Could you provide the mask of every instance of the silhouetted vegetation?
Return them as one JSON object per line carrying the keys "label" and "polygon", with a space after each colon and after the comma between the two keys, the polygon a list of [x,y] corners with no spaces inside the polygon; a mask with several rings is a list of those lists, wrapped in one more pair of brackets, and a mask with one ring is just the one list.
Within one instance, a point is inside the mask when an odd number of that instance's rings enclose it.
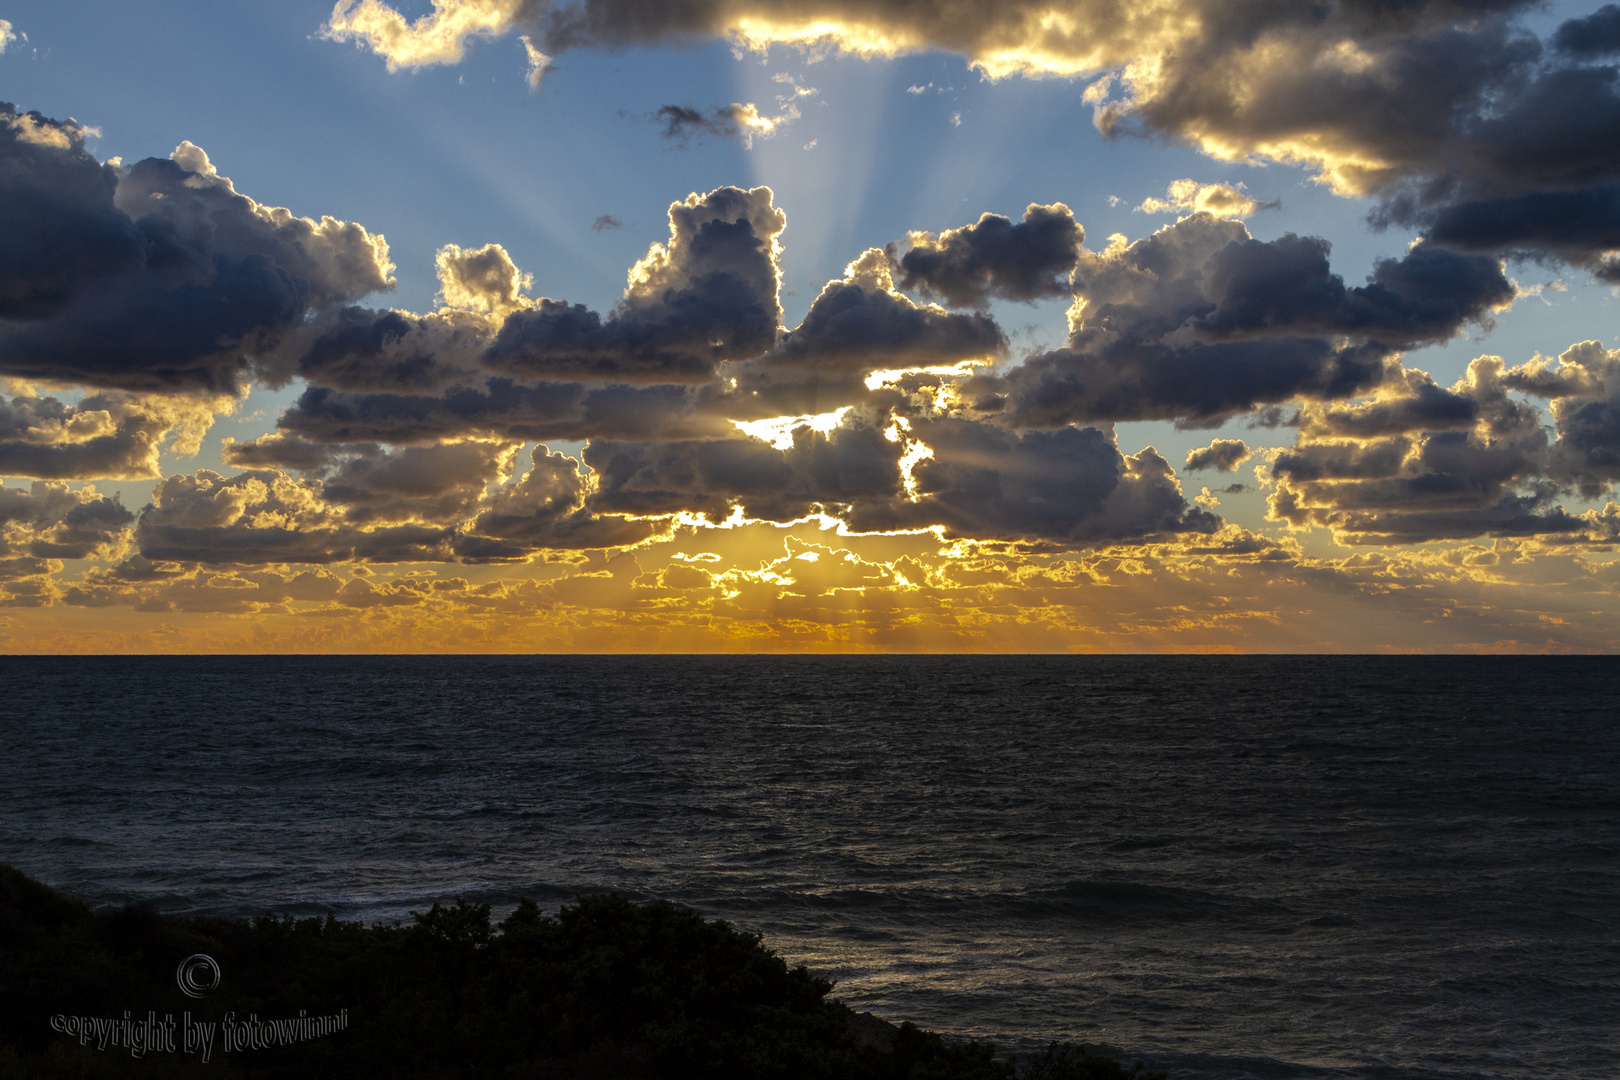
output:
{"label": "silhouetted vegetation", "polygon": [[[365,926],[354,922],[269,916],[250,920],[168,917],[140,907],[96,911],[0,865],[0,1077],[64,1079],[147,1076],[592,1080],[648,1078],[922,1080],[1163,1080],[1061,1043],[1021,1066],[998,1060],[987,1043],[953,1042],[909,1024],[893,1027],[828,997],[833,984],[787,964],[751,935],[668,903],[637,904],[613,895],[588,897],[548,918],[529,900],[495,926],[486,904],[435,905],[408,926]],[[138,1058],[128,1049],[52,1029],[51,1016],[121,1019],[127,1010],[136,1024],[149,1015],[197,1024],[344,1015],[347,1029],[284,1045],[226,1053],[217,1027],[208,1063],[196,1052],[154,1050]],[[183,994],[174,974],[181,959],[200,952],[216,959],[224,976],[216,991],[197,1001]]]}

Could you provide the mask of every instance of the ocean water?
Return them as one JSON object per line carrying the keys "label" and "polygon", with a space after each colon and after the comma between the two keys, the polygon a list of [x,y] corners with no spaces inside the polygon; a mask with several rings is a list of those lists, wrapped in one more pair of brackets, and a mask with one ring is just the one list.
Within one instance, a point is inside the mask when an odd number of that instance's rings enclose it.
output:
{"label": "ocean water", "polygon": [[1611,1078],[1620,1072],[1620,661],[1610,658],[674,657],[0,658],[0,860],[97,904],[147,900],[168,911],[249,914],[268,910],[388,921],[457,895],[507,908],[526,895],[552,909],[581,893],[609,890],[676,901],[758,932],[785,957],[839,981],[834,993],[855,1007],[1023,1051],[1059,1037],[1159,1064],[1177,1077]]}

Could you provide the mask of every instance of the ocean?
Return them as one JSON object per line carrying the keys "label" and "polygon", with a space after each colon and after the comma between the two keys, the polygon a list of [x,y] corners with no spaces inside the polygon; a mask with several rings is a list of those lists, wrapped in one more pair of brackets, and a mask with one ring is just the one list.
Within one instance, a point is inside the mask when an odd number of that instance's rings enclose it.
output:
{"label": "ocean", "polygon": [[251,915],[265,910],[386,922],[458,895],[506,911],[527,895],[551,911],[579,894],[606,891],[679,902],[757,933],[785,958],[838,981],[834,994],[856,1008],[1024,1052],[1061,1038],[1170,1070],[1172,1078],[1614,1078],[1620,1060],[1620,659],[1500,657],[364,657],[0,658],[0,860],[94,904],[150,903],[167,912]]}

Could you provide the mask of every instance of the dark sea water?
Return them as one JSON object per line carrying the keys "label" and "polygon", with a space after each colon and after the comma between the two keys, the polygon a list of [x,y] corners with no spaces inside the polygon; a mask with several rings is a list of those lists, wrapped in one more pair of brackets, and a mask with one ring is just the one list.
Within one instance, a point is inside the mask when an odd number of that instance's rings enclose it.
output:
{"label": "dark sea water", "polygon": [[1620,1077],[1620,661],[1604,658],[0,658],[0,860],[98,904],[150,900],[166,911],[244,914],[273,910],[388,921],[458,894],[508,908],[525,895],[553,908],[580,893],[608,890],[678,901],[760,933],[782,955],[838,980],[836,994],[855,1007],[1023,1051],[1058,1037],[1153,1061],[1179,1077]]}

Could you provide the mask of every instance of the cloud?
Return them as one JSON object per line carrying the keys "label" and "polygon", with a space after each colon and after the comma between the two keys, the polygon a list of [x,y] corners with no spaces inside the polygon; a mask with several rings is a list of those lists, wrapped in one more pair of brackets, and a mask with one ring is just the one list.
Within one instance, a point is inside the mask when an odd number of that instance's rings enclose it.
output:
{"label": "cloud", "polygon": [[1574,344],[1559,357],[1556,366],[1540,360],[1508,371],[1503,377],[1504,386],[1549,399],[1557,436],[1550,473],[1555,479],[1576,485],[1587,498],[1597,498],[1608,485],[1620,479],[1620,350],[1606,352],[1596,340]]}
{"label": "cloud", "polygon": [[536,452],[530,472],[491,495],[455,542],[457,553],[467,562],[512,561],[544,549],[567,548],[572,549],[629,546],[643,542],[657,530],[659,522],[592,513],[584,506],[589,485],[574,460],[557,453]]}
{"label": "cloud", "polygon": [[528,65],[526,81],[531,90],[537,90],[543,78],[553,67],[550,56],[538,49],[528,35],[522,35],[519,40],[524,49]]}
{"label": "cloud", "polygon": [[543,5],[539,0],[434,0],[434,12],[411,22],[378,0],[339,0],[320,35],[336,41],[350,40],[367,45],[386,59],[390,70],[459,62],[464,57],[466,42],[473,37],[493,37],[507,33],[520,19],[537,13]]}
{"label": "cloud", "polygon": [[757,355],[774,344],[781,318],[777,240],[787,217],[772,205],[772,190],[727,187],[671,205],[669,244],[655,244],[631,270],[625,296],[606,319],[582,306],[547,300],[509,315],[482,360],[488,369],[529,378],[572,379],[618,382],[693,382],[711,378],[717,363]]}
{"label": "cloud", "polygon": [[1620,185],[1577,191],[1536,192],[1497,199],[1462,201],[1424,213],[1402,211],[1391,215],[1394,219],[1423,225],[1428,235],[1438,242],[1464,250],[1493,251],[1549,256],[1588,269],[1601,280],[1620,283],[1620,260],[1615,254],[1620,248]]}
{"label": "cloud", "polygon": [[519,444],[492,441],[466,440],[427,446],[405,447],[390,451],[374,446],[351,447],[352,455],[324,473],[319,496],[331,506],[341,508],[346,521],[364,525],[413,523],[455,525],[471,517],[489,485],[508,482]]}
{"label": "cloud", "polygon": [[[1274,456],[1269,471],[1278,482],[1269,502],[1271,515],[1297,527],[1328,526],[1340,543],[1388,545],[1489,536],[1536,536],[1585,543],[1610,543],[1608,519],[1594,511],[1578,516],[1559,506],[1559,497],[1573,489],[1589,499],[1599,498],[1620,475],[1620,410],[1615,407],[1617,356],[1590,342],[1571,347],[1555,364],[1541,360],[1508,369],[1499,357],[1483,356],[1471,362],[1466,378],[1443,391],[1423,372],[1407,372],[1386,384],[1371,402],[1306,407],[1297,445]],[[1535,404],[1510,397],[1514,393],[1551,399],[1555,427],[1547,429]]]}
{"label": "cloud", "polygon": [[280,347],[256,359],[254,374],[274,387],[300,377],[313,387],[359,392],[431,392],[487,377],[480,361],[503,319],[483,312],[443,309],[421,316],[404,310],[375,310],[351,305],[313,318],[285,338]]}
{"label": "cloud", "polygon": [[1620,6],[1609,4],[1583,18],[1571,19],[1560,25],[1553,38],[1554,45],[1563,52],[1585,58],[1604,56],[1620,52]]}
{"label": "cloud", "polygon": [[1107,133],[1134,128],[1185,138],[1225,161],[1255,156],[1313,164],[1343,190],[1361,193],[1430,165],[1437,147],[1465,136],[1467,122],[1489,110],[1540,56],[1536,39],[1510,25],[1510,16],[1531,6],[1526,0],[1491,0],[1471,5],[1465,20],[1453,0],[1417,0],[1396,9],[1356,2],[1301,7],[1254,0],[1177,0],[1148,6],[1119,0],[975,0],[947,7],[847,0],[705,0],[676,6],[643,0],[580,0],[570,3],[512,0],[436,0],[434,12],[413,24],[375,0],[356,5],[347,0],[334,10],[326,34],[370,46],[394,68],[460,61],[467,40],[524,28],[550,55],[581,47],[613,48],[720,38],[760,51],[775,43],[876,57],[935,49],[961,54],[992,79],[1017,74],[1108,75],[1085,95]]}
{"label": "cloud", "polygon": [[910,433],[931,452],[914,465],[915,497],[853,507],[850,525],[861,530],[943,525],[947,535],[985,539],[1038,540],[1084,547],[1108,541],[1190,532],[1210,532],[1219,526],[1219,519],[1186,503],[1169,464],[1151,446],[1135,455],[1122,456],[1111,437],[1095,428],[1064,427],[1051,432],[1033,431],[1015,434],[994,426],[961,419],[913,420]]}
{"label": "cloud", "polygon": [[153,503],[141,511],[134,533],[142,556],[160,562],[227,564],[448,561],[451,557],[451,529],[445,526],[412,524],[366,528],[347,522],[342,508],[324,502],[316,481],[300,481],[277,470],[258,470],[229,477],[204,469],[190,475],[171,475],[154,489]]}
{"label": "cloud", "polygon": [[[623,299],[605,316],[581,305],[523,295],[530,281],[498,244],[468,251],[452,245],[438,253],[442,305],[429,314],[347,307],[310,319],[256,367],[264,379],[279,384],[299,376],[311,385],[289,415],[299,431],[337,441],[413,441],[462,434],[571,439],[591,437],[586,411],[598,416],[614,400],[635,414],[658,398],[685,413],[692,403],[675,388],[636,394],[583,384],[714,384],[716,364],[769,351],[779,333],[779,236],[787,221],[766,187],[750,190],[723,188],[671,204],[669,241],[655,244],[630,271]],[[647,430],[644,418],[627,427],[608,418],[599,431],[618,435]],[[329,421],[362,423],[352,434],[330,429]],[[426,425],[418,435],[407,431],[414,415]],[[365,416],[383,427],[366,426]]]}
{"label": "cloud", "polygon": [[410,445],[468,436],[527,441],[576,441],[594,438],[680,438],[722,433],[731,425],[701,407],[703,399],[684,386],[611,386],[591,388],[579,383],[541,383],[528,387],[498,376],[475,386],[454,386],[439,394],[373,392],[351,393],[320,387],[309,387],[277,420],[281,431],[324,442],[379,442]]}
{"label": "cloud", "polygon": [[693,107],[672,104],[661,107],[654,116],[664,126],[662,134],[665,138],[684,142],[694,135],[708,135],[725,138],[739,138],[745,147],[751,147],[754,137],[770,138],[783,126],[800,117],[800,110],[789,102],[784,105],[782,113],[775,117],[762,115],[754,103],[735,103],[715,108],[706,113]]}
{"label": "cloud", "polygon": [[801,325],[786,334],[765,362],[771,369],[834,370],[864,373],[881,368],[923,367],[992,356],[1006,347],[1005,337],[988,315],[948,313],[936,306],[916,304],[896,290],[886,252],[870,248],[847,266],[843,277],[828,283],[817,296]]}
{"label": "cloud", "polygon": [[163,450],[184,455],[195,455],[216,414],[233,412],[236,402],[231,397],[211,401],[189,397],[140,396],[112,391],[87,395],[71,405],[53,396],[19,396],[0,400],[0,476],[61,480],[107,479],[124,480],[155,478],[161,475],[160,458]]}
{"label": "cloud", "polygon": [[774,349],[759,358],[728,367],[737,389],[713,405],[731,409],[731,419],[760,419],[787,414],[817,414],[866,400],[875,390],[874,373],[927,370],[952,370],[964,364],[988,363],[1007,349],[1006,337],[993,319],[984,313],[954,313],[932,304],[917,304],[894,288],[888,253],[873,247],[849,264],[843,277],[826,284],[799,326],[781,336]]}
{"label": "cloud", "polygon": [[[1348,1],[1296,6],[1260,0],[1173,0],[1148,6],[1116,0],[974,0],[948,6],[845,0],[704,0],[675,6],[643,0],[437,0],[433,14],[410,24],[384,4],[339,4],[327,33],[367,44],[395,67],[458,61],[467,39],[524,28],[551,53],[586,47],[613,48],[723,38],[744,49],[789,43],[817,55],[833,50],[874,57],[938,49],[960,54],[989,77],[1042,74],[1098,76],[1081,95],[1105,135],[1139,134],[1187,141],[1218,160],[1304,164],[1341,194],[1378,197],[1381,220],[1425,227],[1475,249],[1564,260],[1613,278],[1608,207],[1620,182],[1620,96],[1611,64],[1620,21],[1614,5],[1562,24],[1545,44],[1518,20],[1537,6],[1529,0],[1415,0],[1397,5]],[[1142,203],[1147,212],[1206,210],[1242,214],[1262,207],[1234,188],[1184,182],[1167,197]],[[744,130],[720,116],[677,109],[675,129]],[[1580,240],[1582,223],[1601,226],[1588,243]]]}
{"label": "cloud", "polygon": [[1365,286],[1348,287],[1329,267],[1327,241],[1290,234],[1265,243],[1251,238],[1242,223],[1197,213],[1130,245],[1121,236],[1098,254],[1083,249],[1075,274],[1076,299],[1068,344],[993,379],[981,379],[966,388],[1011,425],[1045,427],[1086,420],[1172,419],[1203,426],[1261,406],[1302,397],[1319,400],[1351,397],[1376,385],[1399,349],[1446,339],[1510,302],[1516,293],[1496,261],[1419,245],[1400,260],[1381,260]]}
{"label": "cloud", "polygon": [[0,486],[0,560],[112,559],[121,557],[129,545],[129,526],[135,518],[116,498],[103,497],[92,487],[71,488],[64,482],[51,480],[36,480],[26,489]]}
{"label": "cloud", "polygon": [[124,170],[99,163],[83,149],[83,128],[0,105],[0,375],[137,391],[236,392],[250,360],[299,327],[307,315],[393,286],[385,241],[359,226],[327,217],[317,222],[239,195],[196,146],[182,142],[170,160],[146,159]]}
{"label": "cloud", "polygon": [[753,519],[788,521],[809,515],[815,507],[897,497],[903,489],[899,467],[902,446],[885,438],[881,418],[852,415],[827,433],[800,426],[785,449],[735,433],[722,439],[627,443],[599,440],[585,447],[584,460],[598,475],[598,489],[588,504],[601,512],[649,514],[701,513],[714,522],[725,521],[736,507]]}
{"label": "cloud", "polygon": [[18,39],[18,34],[15,30],[12,23],[7,20],[0,19],[0,54],[4,53],[9,45]]}
{"label": "cloud", "polygon": [[603,214],[596,217],[591,226],[592,230],[598,232],[623,229],[623,222],[611,215]]}
{"label": "cloud", "polygon": [[514,481],[511,476],[517,445],[475,440],[391,449],[364,443],[321,449],[279,436],[233,447],[227,456],[240,463],[289,462],[307,473],[300,479],[274,467],[260,467],[229,477],[207,469],[168,477],[155,488],[153,502],[141,511],[133,532],[142,557],[150,563],[226,565],[520,561],[542,549],[607,547],[639,543],[653,533],[659,523],[599,516],[584,507],[588,484],[570,458],[538,451],[532,469]]}
{"label": "cloud", "polygon": [[1278,208],[1280,201],[1259,202],[1252,199],[1242,192],[1242,183],[1235,186],[1218,183],[1202,184],[1190,179],[1181,179],[1170,183],[1165,200],[1150,196],[1134,209],[1149,214],[1173,212],[1190,213],[1207,212],[1219,217],[1242,219],[1262,210]]}
{"label": "cloud", "polygon": [[441,285],[439,299],[442,306],[498,315],[504,315],[530,307],[534,303],[522,294],[533,285],[532,275],[520,272],[502,245],[490,243],[480,248],[465,250],[454,244],[444,246],[436,253],[436,264]]}
{"label": "cloud", "polygon": [[1186,468],[1190,470],[1200,470],[1212,468],[1222,472],[1232,472],[1252,455],[1250,449],[1242,439],[1223,439],[1217,438],[1209,445],[1189,452],[1186,458]]}
{"label": "cloud", "polygon": [[949,230],[938,236],[923,231],[909,234],[903,254],[894,243],[887,248],[900,288],[957,307],[984,307],[992,297],[1021,301],[1069,295],[1067,276],[1077,260],[1085,233],[1066,204],[1056,203],[1049,206],[1030,204],[1018,224],[1001,215],[986,213],[973,225]]}

